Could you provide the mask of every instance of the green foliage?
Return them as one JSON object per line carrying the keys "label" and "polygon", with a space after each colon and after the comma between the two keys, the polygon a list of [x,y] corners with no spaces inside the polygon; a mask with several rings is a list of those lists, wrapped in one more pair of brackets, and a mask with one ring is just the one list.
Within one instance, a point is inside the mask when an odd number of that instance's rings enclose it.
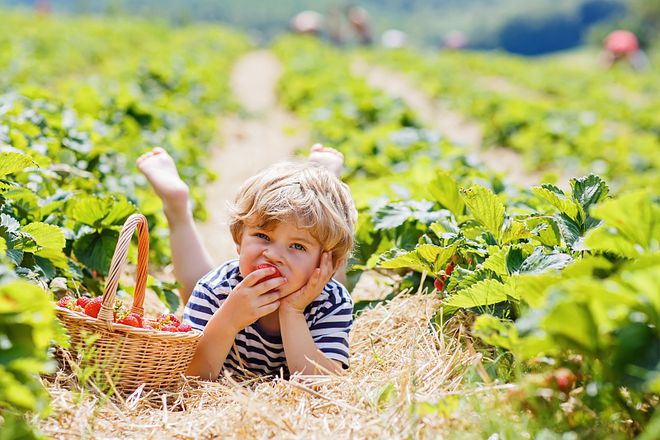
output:
{"label": "green foliage", "polygon": [[8,266],[3,263],[0,281],[0,414],[4,419],[3,432],[11,432],[31,437],[35,435],[22,414],[29,412],[44,415],[48,412],[48,395],[39,381],[37,375],[54,371],[55,365],[46,352],[52,341],[56,340],[58,344],[66,346],[67,342],[63,329],[55,317],[55,313],[50,296],[42,289],[30,282],[14,279]]}

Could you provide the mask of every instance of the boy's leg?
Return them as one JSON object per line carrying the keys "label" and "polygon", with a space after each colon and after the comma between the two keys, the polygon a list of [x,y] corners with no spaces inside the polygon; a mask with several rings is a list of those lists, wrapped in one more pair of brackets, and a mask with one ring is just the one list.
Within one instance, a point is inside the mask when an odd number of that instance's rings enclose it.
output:
{"label": "boy's leg", "polygon": [[155,148],[137,159],[137,167],[145,176],[162,202],[170,231],[170,245],[175,277],[181,285],[180,294],[183,303],[186,304],[197,281],[214,267],[212,260],[205,248],[197,232],[189,205],[189,193],[187,185],[179,177],[173,158],[162,148]]}
{"label": "boy's leg", "polygon": [[[320,144],[314,144],[311,148],[308,160],[310,161],[319,163],[334,174],[339,178],[343,168],[344,158],[342,153],[332,148],[324,147]],[[337,271],[334,276],[336,280],[345,285],[347,281],[346,272],[347,263],[345,262]]]}

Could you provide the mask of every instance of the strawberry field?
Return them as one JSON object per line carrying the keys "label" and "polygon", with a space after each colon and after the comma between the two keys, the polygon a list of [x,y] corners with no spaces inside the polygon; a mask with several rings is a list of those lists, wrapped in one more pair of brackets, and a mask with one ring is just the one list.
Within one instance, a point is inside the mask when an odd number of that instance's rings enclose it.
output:
{"label": "strawberry field", "polygon": [[[660,196],[660,90],[658,65],[639,73],[619,66],[609,71],[557,55],[533,61],[502,54],[337,49],[313,38],[285,36],[258,50],[245,35],[212,25],[172,27],[154,22],[43,17],[3,12],[0,52],[0,438],[153,438],[275,437],[422,438],[656,438],[660,433]],[[191,188],[194,216],[199,223],[225,207],[208,194],[233,166],[249,166],[239,147],[262,131],[265,150],[308,150],[309,144],[277,145],[267,127],[279,133],[305,132],[309,140],[338,149],[345,157],[342,179],[350,186],[359,214],[355,250],[348,266],[348,286],[355,300],[350,369],[341,377],[299,377],[244,380],[223,375],[214,383],[189,379],[177,391],[123,393],[101,385],[99,370],[61,361],[53,346],[68,346],[69,336],[56,317],[56,304],[85,316],[90,303],[98,309],[122,224],[132,213],[144,213],[150,226],[147,314],[154,314],[146,331],[184,333],[191,327],[178,322],[183,308],[171,275],[168,229],[160,201],[134,165],[138,156],[158,145],[174,156],[181,177]],[[480,129],[480,140],[472,145],[456,142],[405,96],[396,96],[370,83],[366,70],[378,71],[393,82],[403,77],[421,93],[430,107],[465,118]],[[277,100],[261,111],[247,110],[246,93],[261,86],[231,75],[238,64],[265,51],[277,61],[277,82],[269,91]],[[130,275],[119,281],[114,321],[143,328],[142,316],[127,308],[135,289]],[[212,158],[237,141],[236,163],[215,167]],[[526,181],[497,171],[492,161],[504,160],[503,150]],[[248,121],[238,136],[229,136],[226,120],[237,117]],[[128,248],[129,275],[138,258],[136,244]],[[210,246],[220,235],[205,237]]]}

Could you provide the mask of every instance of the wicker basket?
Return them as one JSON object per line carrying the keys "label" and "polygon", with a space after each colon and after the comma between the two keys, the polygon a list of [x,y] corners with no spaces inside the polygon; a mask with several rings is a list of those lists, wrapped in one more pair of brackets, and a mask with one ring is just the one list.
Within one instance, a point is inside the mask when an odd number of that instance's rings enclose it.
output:
{"label": "wicker basket", "polygon": [[82,368],[90,367],[99,384],[106,388],[110,385],[108,378],[120,391],[129,392],[144,384],[145,390],[158,390],[173,389],[180,385],[201,336],[199,331],[176,333],[133,327],[113,322],[113,310],[119,278],[126,261],[127,254],[133,232],[138,229],[138,261],[135,290],[131,311],[142,316],[147,276],[149,242],[147,220],[142,214],[134,214],[127,219],[120,233],[103,294],[103,303],[97,319],[92,317],[60,307],[56,307],[57,316],[67,328],[71,341],[70,351],[74,359],[78,359]]}

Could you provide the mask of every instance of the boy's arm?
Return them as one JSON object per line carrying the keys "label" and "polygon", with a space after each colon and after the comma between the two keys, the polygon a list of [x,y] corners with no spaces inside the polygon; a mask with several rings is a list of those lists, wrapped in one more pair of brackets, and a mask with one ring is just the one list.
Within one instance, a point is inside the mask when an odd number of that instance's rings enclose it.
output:
{"label": "boy's arm", "polygon": [[213,380],[217,378],[235,339],[237,331],[227,325],[230,317],[226,316],[229,308],[221,307],[208,321],[186,374],[190,376],[198,376],[205,380]]}
{"label": "boy's arm", "polygon": [[[238,332],[261,317],[273,312],[279,307],[280,292],[271,292],[287,281],[282,277],[278,277],[259,282],[263,278],[274,273],[272,268],[262,268],[254,271],[245,277],[239,284],[235,286],[219,308],[213,312],[205,303],[196,301],[197,295],[193,294],[193,298],[185,310],[190,311],[205,309],[204,315],[213,314],[203,326],[203,333],[192,360],[186,374],[192,376],[198,376],[206,380],[214,380],[218,375],[224,364]],[[205,297],[204,292],[200,296]]]}
{"label": "boy's arm", "polygon": [[279,312],[281,334],[287,363],[290,373],[300,373],[308,375],[320,374],[324,374],[328,372],[339,373],[343,370],[340,363],[325,356],[323,352],[319,350],[314,341],[303,313],[294,310],[286,309]]}
{"label": "boy's arm", "polygon": [[204,246],[194,223],[191,211],[188,210],[175,218],[171,215],[167,216],[170,229],[170,244],[175,277],[181,284],[179,292],[183,304],[186,305],[198,280],[213,268],[212,260]]}

